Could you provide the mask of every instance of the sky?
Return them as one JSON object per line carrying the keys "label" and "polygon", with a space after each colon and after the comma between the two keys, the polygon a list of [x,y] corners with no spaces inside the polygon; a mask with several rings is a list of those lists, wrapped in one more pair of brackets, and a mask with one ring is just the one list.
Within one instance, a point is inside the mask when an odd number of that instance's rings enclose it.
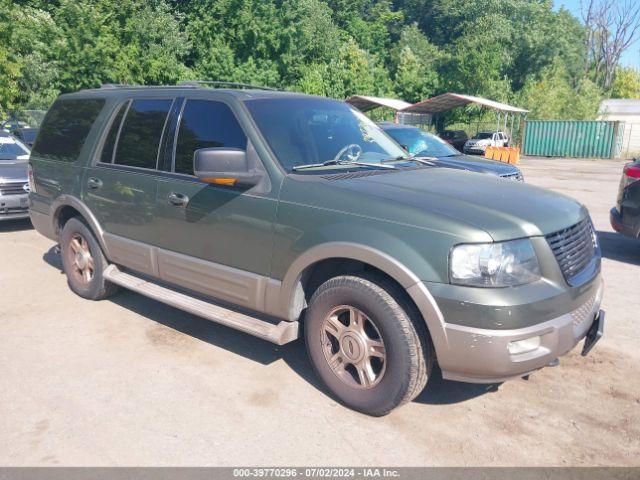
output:
{"label": "sky", "polygon": [[[640,40],[638,40],[633,44],[629,48],[623,55],[621,59],[621,64],[625,66],[632,66],[636,68],[640,68]],[[579,18],[581,18],[580,13],[580,0],[554,0],[554,4],[556,8],[563,6]],[[620,0],[608,0],[615,2]]]}

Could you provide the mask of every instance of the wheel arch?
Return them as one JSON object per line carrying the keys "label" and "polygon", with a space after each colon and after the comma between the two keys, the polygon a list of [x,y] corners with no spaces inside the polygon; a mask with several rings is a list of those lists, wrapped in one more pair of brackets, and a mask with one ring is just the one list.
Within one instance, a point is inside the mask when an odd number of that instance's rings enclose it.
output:
{"label": "wheel arch", "polygon": [[87,206],[81,200],[76,197],[67,194],[58,196],[50,208],[50,216],[52,220],[52,227],[56,237],[59,238],[60,231],[64,225],[70,218],[78,216],[84,220],[96,238],[108,259],[108,252],[103,238],[104,232],[96,218]]}
{"label": "wheel arch", "polygon": [[407,294],[407,298],[413,305],[424,321],[436,349],[445,348],[446,336],[443,317],[434,299],[422,281],[406,266],[386,253],[374,248],[349,242],[331,242],[311,248],[301,255],[293,262],[277,289],[279,294],[277,300],[267,292],[267,308],[279,316],[293,321],[298,320],[304,310],[316,284],[333,276],[342,274],[357,273],[359,269],[370,270],[383,275],[395,283]]}

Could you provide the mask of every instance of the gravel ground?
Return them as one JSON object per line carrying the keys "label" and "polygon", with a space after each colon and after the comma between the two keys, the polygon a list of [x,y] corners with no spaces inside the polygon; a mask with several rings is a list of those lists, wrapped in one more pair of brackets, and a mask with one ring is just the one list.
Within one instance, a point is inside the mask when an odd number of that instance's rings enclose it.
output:
{"label": "gravel ground", "polygon": [[387,465],[391,466],[510,465],[640,465],[640,356],[638,322],[640,307],[640,242],[614,234],[608,223],[608,212],[614,201],[623,162],[558,159],[523,159],[522,166],[527,181],[570,195],[588,205],[601,239],[606,290],[603,307],[607,312],[606,335],[586,359],[575,348],[559,365],[501,385],[475,385],[444,381],[436,373],[430,385],[415,401],[382,418],[371,418],[345,409],[327,396],[312,374],[301,341],[280,348],[126,291],[103,302],[88,302],[74,295],[67,287],[53,243],[33,231],[28,222],[0,224],[0,465],[90,465]]}

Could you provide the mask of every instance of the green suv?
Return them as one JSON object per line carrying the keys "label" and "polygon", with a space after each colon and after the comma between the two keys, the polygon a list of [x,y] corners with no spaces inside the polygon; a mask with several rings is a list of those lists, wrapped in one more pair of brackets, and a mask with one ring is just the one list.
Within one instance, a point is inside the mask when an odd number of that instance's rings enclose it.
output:
{"label": "green suv", "polygon": [[110,86],[61,96],[48,111],[30,157],[30,216],[38,232],[60,243],[62,262],[71,290],[93,301],[108,297],[119,286],[280,345],[304,336],[312,365],[331,393],[347,406],[372,415],[383,415],[422,392],[436,362],[444,378],[472,382],[496,382],[525,375],[555,361],[586,337],[585,354],[602,334],[600,251],[587,209],[573,200],[540,188],[471,172],[435,168],[431,162],[411,157],[367,117],[344,102],[294,93],[254,89],[206,88],[195,83],[169,87]]}

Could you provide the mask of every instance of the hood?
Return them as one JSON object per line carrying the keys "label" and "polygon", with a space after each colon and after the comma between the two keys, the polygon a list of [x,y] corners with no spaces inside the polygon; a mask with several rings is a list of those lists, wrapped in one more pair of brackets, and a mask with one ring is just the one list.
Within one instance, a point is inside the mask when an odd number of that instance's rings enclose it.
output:
{"label": "hood", "polygon": [[503,175],[516,173],[520,170],[512,165],[479,157],[474,157],[466,155],[455,155],[457,156],[445,157],[438,157],[436,164],[443,167],[452,168],[496,175]]}
{"label": "hood", "polygon": [[28,176],[27,169],[28,163],[23,161],[17,161],[0,160],[0,182],[25,181],[26,183]]}
{"label": "hood", "polygon": [[[344,209],[354,213],[395,221],[402,212],[411,211],[411,224],[429,229],[434,215],[442,219],[450,219],[452,230],[456,222],[485,231],[495,241],[507,240],[531,236],[545,235],[573,225],[588,216],[586,209],[573,199],[541,188],[519,182],[505,181],[494,176],[466,171],[432,167],[373,175],[358,175],[336,180],[324,180],[328,186],[357,193],[363,201],[353,202],[351,196],[335,195],[342,198]],[[322,196],[315,196],[314,205],[332,208],[332,196],[327,193]]]}

